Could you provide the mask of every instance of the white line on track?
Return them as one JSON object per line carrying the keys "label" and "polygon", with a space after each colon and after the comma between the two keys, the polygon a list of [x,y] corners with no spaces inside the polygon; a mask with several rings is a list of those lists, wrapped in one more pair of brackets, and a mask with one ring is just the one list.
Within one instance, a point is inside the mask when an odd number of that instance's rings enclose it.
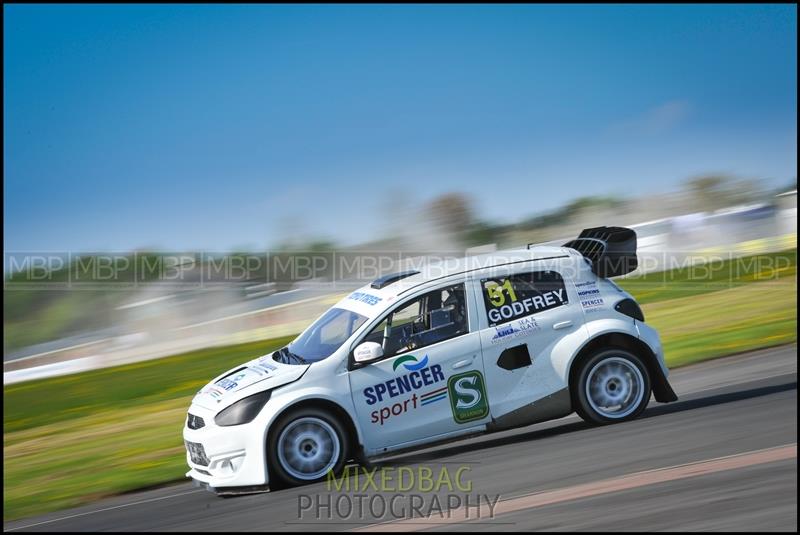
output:
{"label": "white line on track", "polygon": [[4,531],[13,531],[31,528],[37,526],[61,521],[69,519],[122,508],[168,499],[199,492],[208,492],[204,489],[196,489],[189,491],[171,495],[148,499],[130,503],[79,513],[26,525],[12,528],[4,528]]}

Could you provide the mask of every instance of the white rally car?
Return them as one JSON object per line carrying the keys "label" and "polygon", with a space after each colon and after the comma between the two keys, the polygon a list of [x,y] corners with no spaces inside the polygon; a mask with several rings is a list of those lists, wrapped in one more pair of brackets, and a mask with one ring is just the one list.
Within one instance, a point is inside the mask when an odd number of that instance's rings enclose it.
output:
{"label": "white rally car", "polygon": [[434,264],[422,270],[384,276],[341,300],[287,346],[237,367],[215,378],[193,398],[183,433],[190,470],[186,475],[216,492],[244,492],[281,484],[296,485],[319,480],[342,469],[347,460],[363,460],[456,437],[511,428],[565,416],[574,411],[590,422],[609,423],[633,419],[643,412],[652,394],[661,403],[678,399],[667,381],[668,372],[657,332],[646,324],[639,305],[608,278],[636,269],[636,234],[628,228],[602,227],[583,231],[579,238],[559,247],[536,247],[464,258],[455,263]]}

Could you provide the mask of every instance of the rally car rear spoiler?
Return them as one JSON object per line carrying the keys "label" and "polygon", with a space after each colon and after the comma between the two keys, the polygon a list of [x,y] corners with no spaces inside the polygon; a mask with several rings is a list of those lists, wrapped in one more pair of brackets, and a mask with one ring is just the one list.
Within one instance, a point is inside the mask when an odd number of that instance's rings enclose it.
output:
{"label": "rally car rear spoiler", "polygon": [[562,245],[576,250],[590,262],[593,272],[599,276],[605,278],[615,277],[627,274],[635,270],[638,266],[636,233],[633,229],[621,227],[595,227],[597,228],[584,229],[577,238]]}

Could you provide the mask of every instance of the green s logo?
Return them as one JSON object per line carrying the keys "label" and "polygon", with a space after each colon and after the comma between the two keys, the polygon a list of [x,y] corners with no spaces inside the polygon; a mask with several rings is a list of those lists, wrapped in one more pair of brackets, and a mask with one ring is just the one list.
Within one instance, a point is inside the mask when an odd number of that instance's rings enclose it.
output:
{"label": "green s logo", "polygon": [[489,411],[483,376],[479,371],[470,371],[453,376],[448,379],[449,398],[454,419],[457,423],[465,423],[483,418],[488,415]]}

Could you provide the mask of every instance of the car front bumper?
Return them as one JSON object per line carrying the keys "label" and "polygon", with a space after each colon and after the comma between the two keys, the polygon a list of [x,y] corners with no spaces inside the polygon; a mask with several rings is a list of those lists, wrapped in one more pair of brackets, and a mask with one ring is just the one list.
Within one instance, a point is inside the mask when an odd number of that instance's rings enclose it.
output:
{"label": "car front bumper", "polygon": [[269,481],[265,453],[265,435],[263,424],[259,424],[257,419],[248,424],[222,427],[215,425],[212,412],[197,405],[192,405],[188,412],[203,419],[204,425],[198,429],[191,429],[185,423],[183,431],[187,463],[190,469],[186,475],[199,483],[216,491],[223,490],[227,487],[255,487],[268,485]]}

